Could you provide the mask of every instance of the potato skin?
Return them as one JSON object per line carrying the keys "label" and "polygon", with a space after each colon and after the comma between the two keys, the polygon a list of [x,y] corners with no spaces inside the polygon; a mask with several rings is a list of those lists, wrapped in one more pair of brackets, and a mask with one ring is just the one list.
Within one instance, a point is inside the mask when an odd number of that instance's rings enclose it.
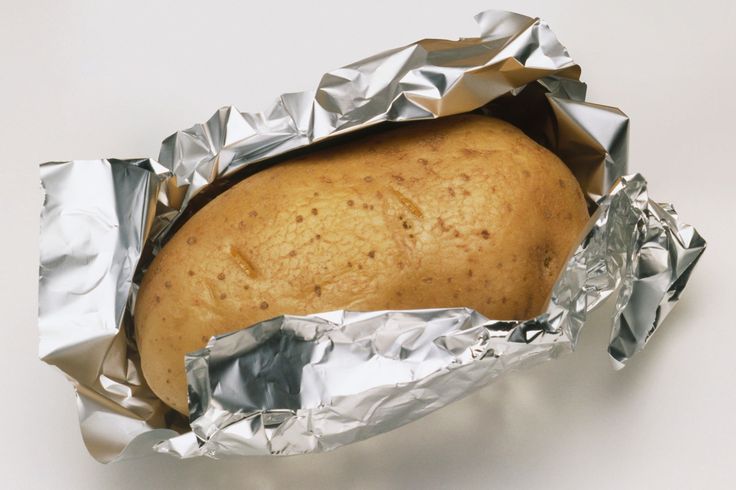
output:
{"label": "potato skin", "polygon": [[212,335],[226,333],[281,314],[305,314],[336,309],[365,310],[468,306],[493,319],[525,319],[542,312],[555,279],[589,218],[583,194],[573,175],[558,158],[506,122],[484,116],[464,115],[404,124],[393,129],[283,162],[253,175],[214,199],[184,224],[159,253],[144,276],[135,307],[135,325],[144,376],[155,393],[178,412],[188,414],[184,354],[203,348]]}

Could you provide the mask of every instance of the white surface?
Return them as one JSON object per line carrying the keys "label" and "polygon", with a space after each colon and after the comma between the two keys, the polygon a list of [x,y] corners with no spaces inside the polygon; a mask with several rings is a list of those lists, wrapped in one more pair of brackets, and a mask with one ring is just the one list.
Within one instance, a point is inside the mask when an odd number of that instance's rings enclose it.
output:
{"label": "white surface", "polygon": [[[280,488],[728,488],[735,488],[736,412],[734,290],[735,267],[733,201],[734,159],[736,4],[730,0],[672,1],[511,1],[421,2],[343,1],[297,2],[279,8],[242,1],[0,1],[0,137],[2,152],[0,204],[0,310],[3,315],[0,342],[1,423],[0,476],[4,488]],[[259,110],[278,94],[312,87],[324,71],[423,37],[476,36],[472,14],[488,8],[509,8],[546,19],[582,67],[591,100],[620,107],[632,117],[631,169],[642,172],[650,181],[654,198],[674,201],[684,220],[696,224],[710,245],[682,300],[645,352],[621,372],[613,372],[605,355],[607,328],[587,329],[578,352],[561,360],[510,376],[469,398],[402,429],[329,454],[278,459],[196,460],[182,462],[163,456],[102,466],[87,454],[80,437],[72,388],[59,372],[37,360],[36,293],[39,162],[77,158],[157,156],[160,140],[175,130],[207,119],[219,106],[233,104],[245,110]]]}

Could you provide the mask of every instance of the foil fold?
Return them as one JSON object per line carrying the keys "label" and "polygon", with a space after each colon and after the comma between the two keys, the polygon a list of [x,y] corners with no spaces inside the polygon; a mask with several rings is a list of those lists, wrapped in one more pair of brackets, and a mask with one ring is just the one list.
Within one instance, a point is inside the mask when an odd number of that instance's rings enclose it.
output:
{"label": "foil fold", "polygon": [[[232,107],[220,109],[211,119],[165,138],[158,159],[53,162],[41,165],[41,180],[45,195],[41,218],[39,289],[40,358],[62,370],[76,388],[83,437],[92,455],[103,463],[159,451],[180,457],[267,454],[278,455],[325,451],[395,428],[463,397],[509,370],[536,364],[572,350],[588,313],[610,294],[618,294],[608,354],[619,367],[641,350],[678,300],[706,244],[694,228],[681,224],[672,206],[651,200],[642,176],[627,175],[629,126],[627,116],[616,108],[587,102],[579,68],[543,21],[508,12],[488,11],[476,16],[481,36],[454,41],[427,39],[371,57],[325,74],[315,90],[282,95],[263,113],[242,113]],[[283,316],[211,340],[205,349],[186,356],[191,419],[184,420],[155,397],[142,376],[134,335],[132,314],[139,282],[155,253],[190,215],[228,186],[293,154],[344,139],[377,126],[445,116],[471,111],[505,119],[557,154],[569,166],[587,194],[592,215],[585,232],[556,283],[546,313],[534,319],[489,319],[467,308],[427,310],[317,313],[304,317]]]}

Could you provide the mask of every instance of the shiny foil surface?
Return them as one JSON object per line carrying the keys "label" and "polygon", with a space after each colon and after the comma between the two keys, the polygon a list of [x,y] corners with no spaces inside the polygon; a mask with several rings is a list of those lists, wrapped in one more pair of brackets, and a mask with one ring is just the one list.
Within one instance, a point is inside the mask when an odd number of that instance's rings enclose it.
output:
{"label": "shiny foil surface", "polygon": [[[210,120],[164,139],[159,159],[52,162],[40,166],[44,200],[41,216],[39,291],[40,358],[61,369],[75,386],[83,437],[91,454],[103,463],[158,451],[180,457],[294,454],[329,450],[403,425],[471,393],[508,370],[536,364],[572,350],[588,313],[610,294],[618,295],[608,354],[619,367],[643,347],[678,300],[706,244],[694,228],[680,223],[672,205],[651,200],[643,176],[627,174],[628,118],[616,108],[585,102],[585,84],[578,80],[580,70],[544,22],[509,12],[489,11],[477,15],[481,36],[454,41],[430,39],[388,51],[325,74],[315,90],[281,96],[263,113],[242,113],[232,107],[220,109]],[[465,308],[366,312],[334,311],[301,317],[283,316],[211,340],[205,349],[185,357],[190,399],[190,421],[177,416],[150,391],[140,371],[132,314],[138,285],[151,258],[189,215],[228,186],[289,154],[329,141],[354,137],[371,126],[446,116],[471,111],[506,119],[558,155],[569,166],[589,196],[592,215],[585,232],[557,282],[545,313],[536,318],[499,321]]]}

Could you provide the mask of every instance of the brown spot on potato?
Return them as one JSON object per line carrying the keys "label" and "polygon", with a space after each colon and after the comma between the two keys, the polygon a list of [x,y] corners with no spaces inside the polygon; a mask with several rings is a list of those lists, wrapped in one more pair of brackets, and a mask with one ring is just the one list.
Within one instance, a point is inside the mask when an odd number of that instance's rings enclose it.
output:
{"label": "brown spot on potato", "polygon": [[295,220],[297,223],[301,223],[303,220],[303,216],[301,215],[297,215],[295,219]]}
{"label": "brown spot on potato", "polygon": [[433,278],[431,277],[426,277],[422,279],[422,283],[423,282],[427,284],[431,284],[433,282]]}
{"label": "brown spot on potato", "polygon": [[392,179],[400,183],[404,182],[404,177],[400,175],[397,174],[393,174],[391,175]]}
{"label": "brown spot on potato", "polygon": [[321,235],[320,234],[316,234],[315,237],[315,239],[319,240],[321,239]]}
{"label": "brown spot on potato", "polygon": [[155,295],[155,301],[156,303],[160,303],[161,298],[159,297],[161,296]]}
{"label": "brown spot on potato", "polygon": [[460,175],[461,177],[464,181],[468,181],[470,180],[470,176],[469,175],[465,173],[461,173]]}
{"label": "brown spot on potato", "polygon": [[488,240],[490,236],[490,234],[487,229],[483,229],[480,234],[483,239]]}
{"label": "brown spot on potato", "polygon": [[195,272],[193,270],[189,270],[188,273],[188,274],[190,277],[195,275]]}
{"label": "brown spot on potato", "polygon": [[172,285],[171,281],[165,281],[164,285],[167,289],[172,287]]}
{"label": "brown spot on potato", "polygon": [[354,201],[352,200],[348,200],[347,203],[348,206],[350,207],[354,206]]}
{"label": "brown spot on potato", "polygon": [[442,232],[446,232],[450,230],[450,227],[446,225],[443,219],[444,218],[438,217],[437,219],[437,223],[442,231]]}
{"label": "brown spot on potato", "polygon": [[220,299],[223,300],[227,298],[227,294],[225,293],[221,293],[219,296]]}
{"label": "brown spot on potato", "polygon": [[259,307],[261,310],[265,310],[269,308],[269,304],[265,301],[262,301],[259,306]]}
{"label": "brown spot on potato", "polygon": [[197,240],[197,238],[193,236],[191,236],[187,238],[186,242],[188,245],[192,245],[196,244]]}
{"label": "brown spot on potato", "polygon": [[321,297],[322,291],[321,286],[317,285],[314,286],[314,291],[316,295],[316,296]]}
{"label": "brown spot on potato", "polygon": [[330,184],[331,183],[333,183],[333,181],[330,177],[326,176],[321,176],[321,178],[320,178],[322,182]]}
{"label": "brown spot on potato", "polygon": [[217,279],[219,280],[223,280],[227,277],[226,276],[224,272],[220,272],[217,276]]}
{"label": "brown spot on potato", "polygon": [[258,215],[257,211],[253,210],[252,210],[247,214],[252,218],[254,218],[258,216]]}
{"label": "brown spot on potato", "polygon": [[209,339],[208,337],[203,335],[202,337],[201,335],[201,341],[205,343],[206,343],[210,340]]}
{"label": "brown spot on potato", "polygon": [[418,160],[417,158],[417,162],[421,164],[426,166],[428,164],[428,160],[424,158],[419,158]]}
{"label": "brown spot on potato", "polygon": [[244,230],[246,227],[245,222],[241,220],[238,224],[239,229]]}
{"label": "brown spot on potato", "polygon": [[296,250],[291,250],[288,255],[291,257],[295,257],[297,254]]}
{"label": "brown spot on potato", "polygon": [[467,272],[468,277],[472,277],[473,275],[473,270],[471,269],[470,268]]}
{"label": "brown spot on potato", "polygon": [[455,197],[457,195],[452,187],[448,187],[447,190],[451,197]]}
{"label": "brown spot on potato", "polygon": [[522,173],[524,176],[525,177],[530,177],[530,172],[528,170],[524,169],[522,169]]}
{"label": "brown spot on potato", "polygon": [[318,209],[316,208],[312,208],[311,210],[311,214],[316,216],[317,214],[318,216]]}
{"label": "brown spot on potato", "polygon": [[369,183],[373,181],[373,177],[369,175],[367,176],[366,176],[362,179],[366,182]]}
{"label": "brown spot on potato", "polygon": [[368,257],[373,258],[375,258],[375,252],[376,251],[372,250],[367,253]]}
{"label": "brown spot on potato", "polygon": [[564,189],[565,187],[566,189],[566,185],[565,182],[561,179],[559,179],[558,182],[559,186]]}

